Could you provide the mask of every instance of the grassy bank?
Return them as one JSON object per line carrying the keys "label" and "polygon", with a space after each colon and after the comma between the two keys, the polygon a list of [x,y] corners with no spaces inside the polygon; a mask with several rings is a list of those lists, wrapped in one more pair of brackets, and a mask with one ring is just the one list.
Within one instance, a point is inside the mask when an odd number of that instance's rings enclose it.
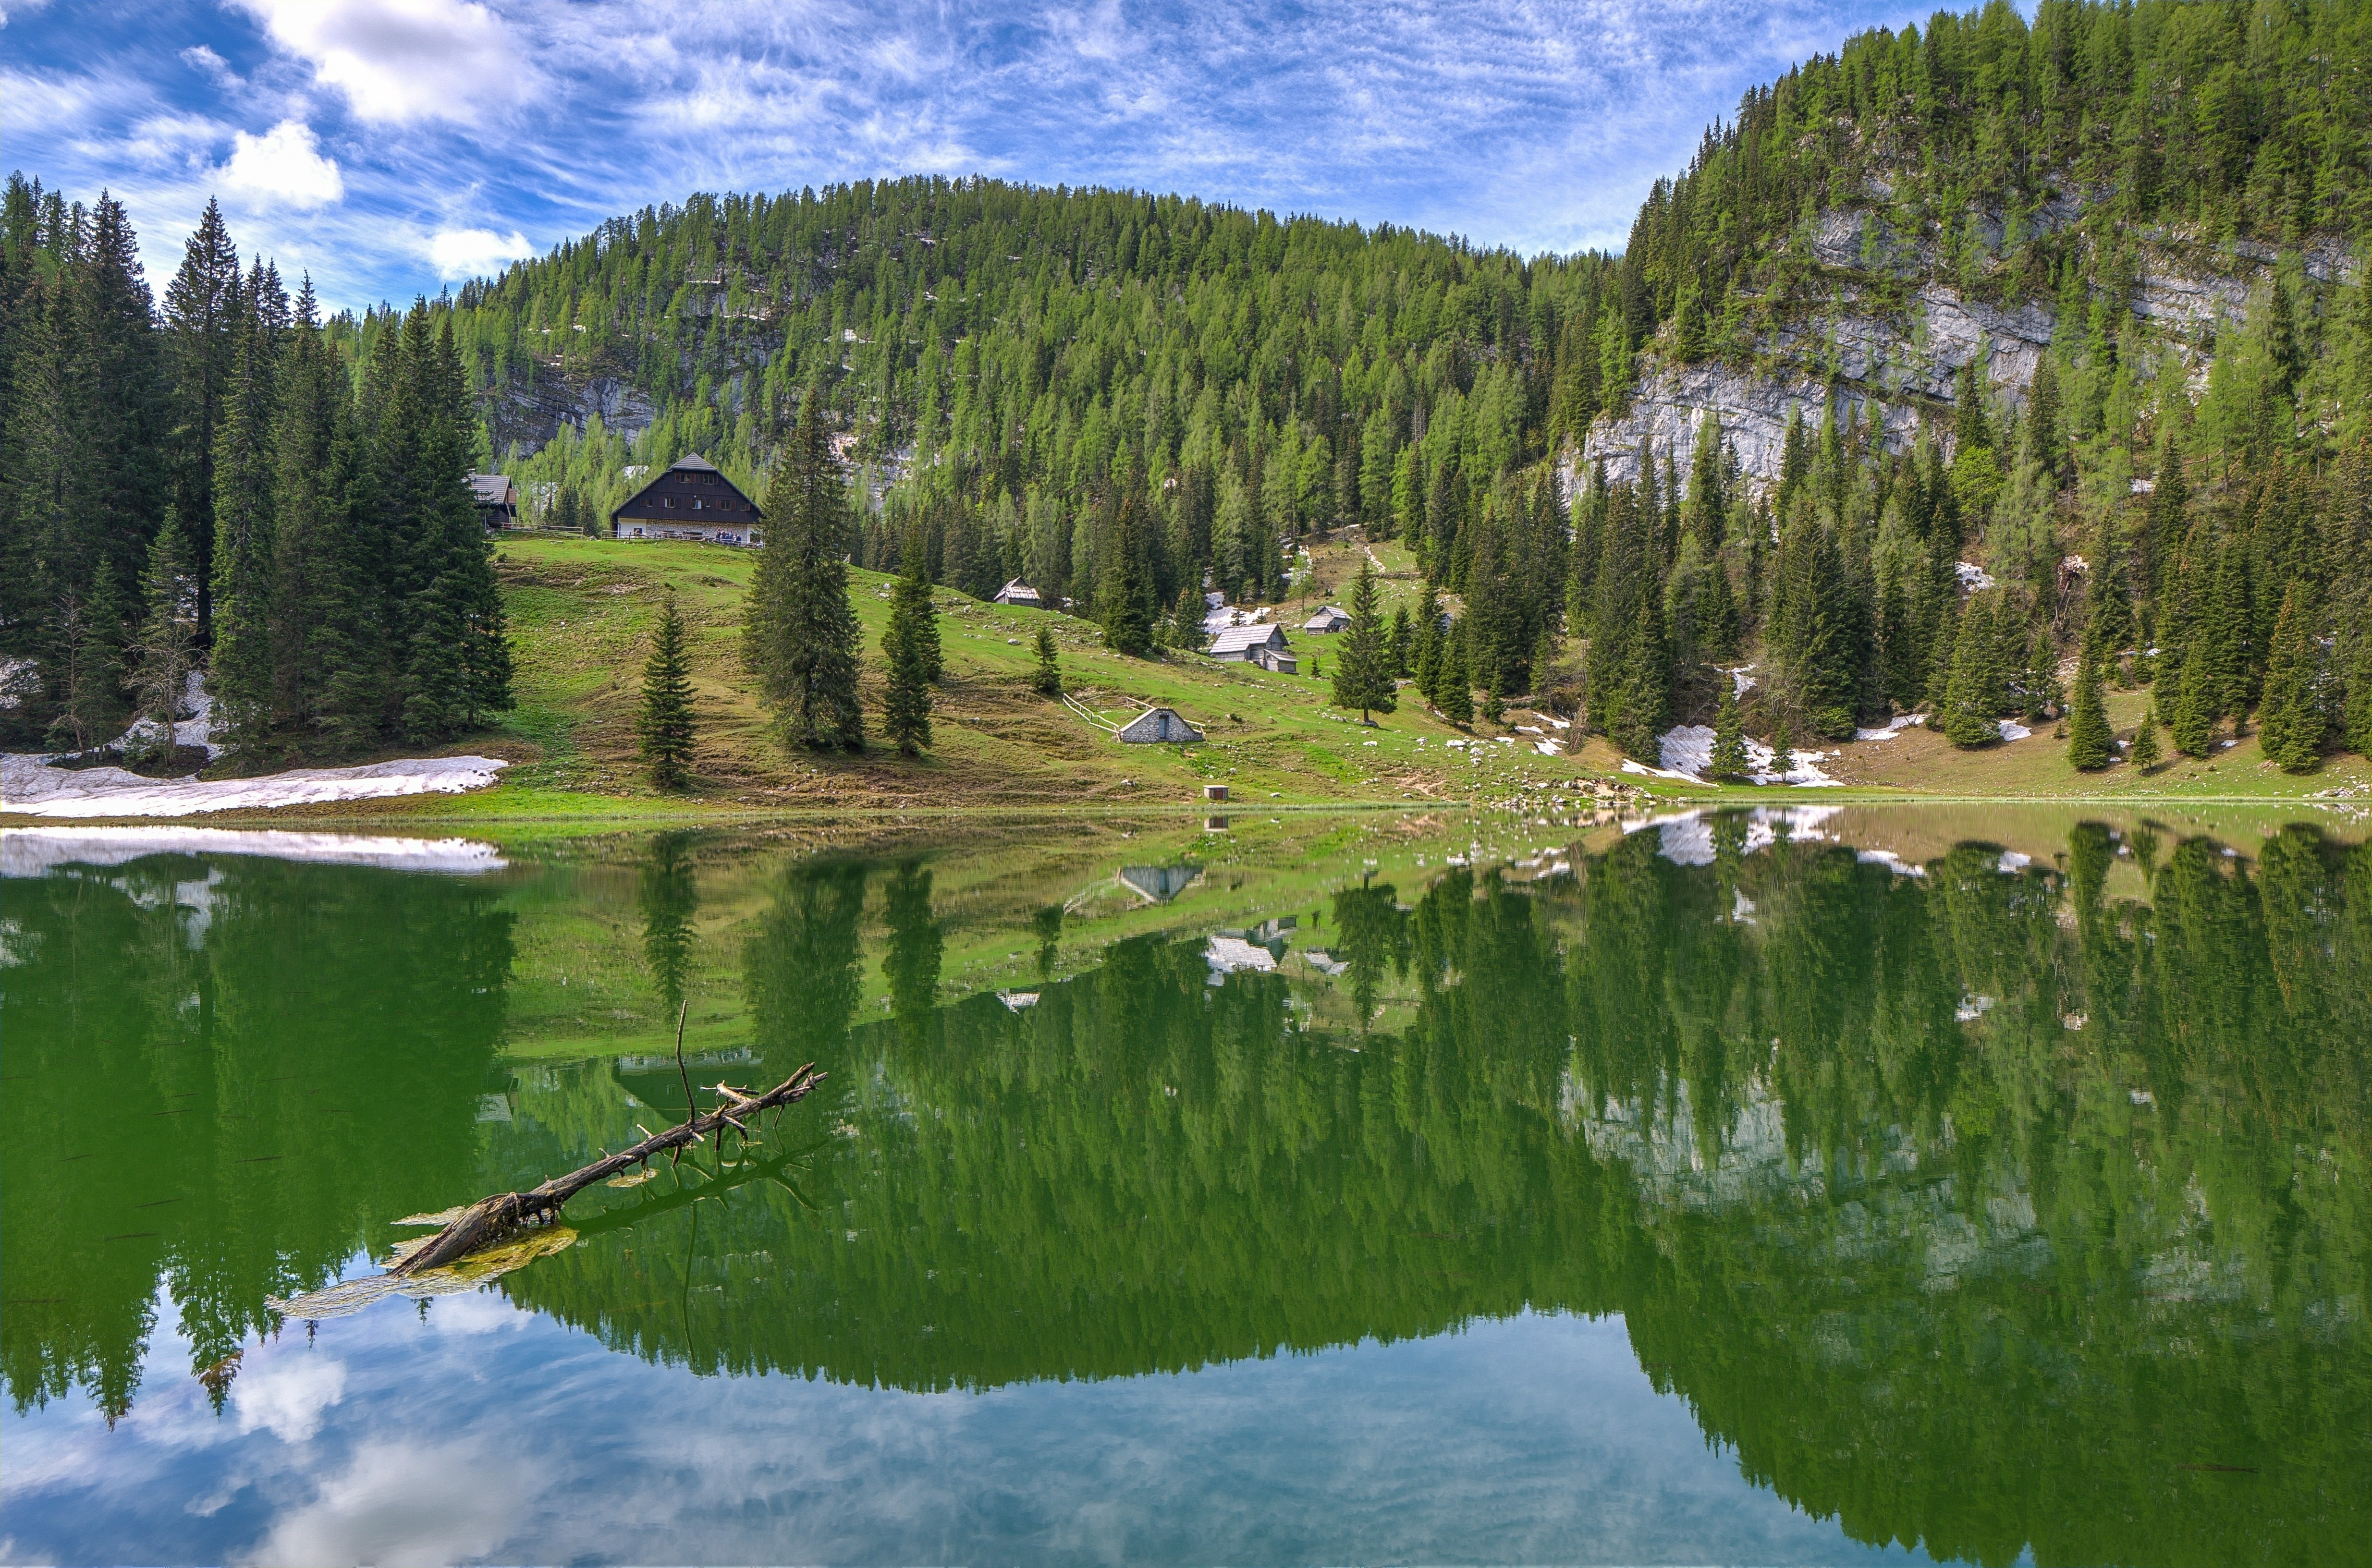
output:
{"label": "grassy bank", "polygon": [[[905,760],[877,745],[862,757],[787,755],[773,739],[738,663],[739,602],[755,561],[726,548],[539,538],[505,540],[501,567],[519,656],[519,706],[505,726],[524,763],[491,795],[418,802],[418,814],[697,816],[864,809],[1003,808],[1022,806],[1200,808],[1203,785],[1227,783],[1234,813],[1265,807],[1496,803],[1616,780],[1656,797],[1801,798],[1816,792],[1749,786],[1713,787],[1623,773],[1621,756],[1600,737],[1546,756],[1539,743],[1566,734],[1528,709],[1461,732],[1409,702],[1368,728],[1332,706],[1326,671],[1334,639],[1295,634],[1304,671],[1290,677],[1177,653],[1142,661],[1108,653],[1096,625],[1064,614],[986,605],[948,591],[939,596],[947,665],[929,755]],[[2145,775],[2128,766],[2079,774],[2050,732],[1969,753],[1917,728],[1889,738],[1827,748],[1820,766],[1846,787],[1829,798],[2288,800],[2336,790],[2372,794],[2372,771],[2355,755],[2331,758],[2317,774],[2287,776],[2263,759],[2253,732],[2206,761],[2178,758]],[[675,796],[651,790],[637,771],[632,726],[642,656],[662,590],[673,586],[692,628],[702,735],[693,786]],[[1122,746],[1079,712],[1029,691],[1039,626],[1053,628],[1070,691],[1089,715],[1117,725],[1150,703],[1171,705],[1205,730],[1207,743],[1191,748]],[[1382,570],[1386,612],[1421,591],[1405,551],[1346,538],[1314,549],[1307,593],[1282,610],[1288,628],[1331,599],[1369,555]],[[851,582],[866,644],[868,713],[878,706],[878,642],[888,617],[890,579],[857,570]],[[2111,721],[2129,735],[2148,698],[2140,691],[2110,693]]]}
{"label": "grassy bank", "polygon": [[[1369,559],[1381,569],[1384,609],[1414,602],[1422,588],[1406,551],[1346,536],[1316,547],[1295,580],[1308,589],[1280,610],[1303,666],[1292,676],[1172,652],[1146,661],[1110,654],[1095,623],[1064,614],[988,605],[946,590],[938,595],[946,664],[928,754],[908,760],[875,741],[863,755],[789,753],[775,741],[739,663],[740,609],[756,558],[727,547],[536,536],[504,539],[497,558],[516,650],[517,704],[494,731],[446,749],[502,755],[515,764],[494,790],[207,816],[210,824],[295,815],[331,820],[540,824],[563,835],[617,825],[721,824],[809,814],[947,812],[970,817],[1038,807],[1124,815],[1168,811],[1238,817],[1295,808],[1650,806],[1694,801],[1894,799],[2148,803],[2372,801],[2372,769],[2357,755],[2332,757],[2313,775],[2287,776],[2263,758],[2253,732],[2204,761],[2178,757],[2145,775],[2129,766],[2079,774],[2050,731],[1971,753],[1922,729],[1820,749],[1820,766],[1841,789],[1704,785],[1638,773],[1600,737],[1569,748],[1552,718],[1525,708],[1462,731],[1431,715],[1405,691],[1401,709],[1367,726],[1332,706],[1328,671],[1338,640],[1293,631],[1317,605],[1341,601],[1348,579]],[[633,729],[643,659],[663,593],[674,589],[688,625],[700,735],[691,786],[660,793],[642,777]],[[867,724],[878,719],[890,578],[853,570],[851,593],[864,630]],[[1197,747],[1121,745],[1110,731],[1152,703],[1175,707],[1207,735]],[[1030,691],[1038,628],[1053,630],[1072,702],[1049,701]],[[2110,693],[2111,720],[2129,736],[2148,698],[2140,691]],[[1227,805],[1205,804],[1203,787],[1227,784]]]}

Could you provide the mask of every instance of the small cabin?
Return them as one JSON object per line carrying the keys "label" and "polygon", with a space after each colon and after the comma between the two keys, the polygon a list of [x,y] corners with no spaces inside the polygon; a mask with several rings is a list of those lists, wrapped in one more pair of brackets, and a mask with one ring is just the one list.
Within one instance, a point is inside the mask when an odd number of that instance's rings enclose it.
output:
{"label": "small cabin", "polygon": [[1116,738],[1129,744],[1176,743],[1191,744],[1203,739],[1203,735],[1169,707],[1154,707],[1116,731]]}
{"label": "small cabin", "polygon": [[720,470],[696,453],[679,459],[611,513],[613,536],[620,540],[679,540],[751,547],[763,546],[763,512]]}
{"label": "small cabin", "polygon": [[1297,661],[1289,649],[1282,628],[1272,623],[1223,627],[1214,636],[1208,654],[1216,660],[1253,663],[1277,673],[1297,674]]}
{"label": "small cabin", "polygon": [[467,477],[480,522],[488,532],[517,527],[519,492],[508,477],[499,473],[473,473]]}
{"label": "small cabin", "polygon": [[1326,606],[1304,622],[1303,631],[1313,633],[1337,633],[1347,630],[1351,622],[1350,615],[1339,606]]}
{"label": "small cabin", "polygon": [[1042,598],[1035,588],[1018,579],[1015,579],[1006,583],[994,597],[994,601],[999,604],[1036,609],[1044,609]]}

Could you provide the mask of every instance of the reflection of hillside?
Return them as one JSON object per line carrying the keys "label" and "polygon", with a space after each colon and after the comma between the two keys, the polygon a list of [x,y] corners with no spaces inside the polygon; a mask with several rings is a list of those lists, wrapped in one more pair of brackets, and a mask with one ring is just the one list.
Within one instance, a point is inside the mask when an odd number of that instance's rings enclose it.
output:
{"label": "reflection of hillside", "polygon": [[[2372,1404],[2361,1319],[2367,1264],[2364,1176],[2366,915],[2362,856],[2293,832],[2262,844],[2251,872],[2202,842],[2147,847],[2155,908],[2103,898],[2116,844],[2080,830],[2053,875],[1971,845],[1907,877],[1831,844],[1773,844],[1750,856],[1735,824],[1717,824],[1707,865],[1674,865],[1649,834],[1526,891],[1454,872],[1402,913],[1389,892],[1331,911],[1338,988],[1413,986],[1414,1021],[1389,1034],[1310,1028],[1284,975],[1238,971],[1215,987],[1203,942],[1133,940],[1017,1014],[988,997],[861,1028],[838,1052],[834,1124],[791,1193],[768,1183],[637,1225],[630,1246],[581,1248],[510,1280],[508,1289],[642,1353],[711,1370],[773,1368],[919,1389],[1144,1373],[1290,1349],[1427,1333],[1524,1306],[1624,1314],[1643,1360],[1757,1479],[1855,1534],[1990,1560],[2214,1562],[2327,1557],[2366,1527]],[[820,885],[784,893],[781,949],[834,967],[853,896]]]}

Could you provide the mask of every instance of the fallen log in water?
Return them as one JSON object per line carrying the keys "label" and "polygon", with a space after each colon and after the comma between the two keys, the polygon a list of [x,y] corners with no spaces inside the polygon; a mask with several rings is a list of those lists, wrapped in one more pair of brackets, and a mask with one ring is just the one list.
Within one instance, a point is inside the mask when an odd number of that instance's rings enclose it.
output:
{"label": "fallen log in water", "polygon": [[436,1235],[392,1264],[390,1276],[406,1276],[448,1264],[533,1222],[553,1218],[569,1197],[664,1153],[674,1154],[727,1128],[750,1139],[749,1119],[793,1103],[813,1092],[825,1076],[808,1063],[773,1089],[757,1096],[720,1083],[713,1086],[721,1102],[705,1114],[691,1102],[687,1121],[559,1179],[550,1179],[529,1191],[495,1194],[471,1205]]}

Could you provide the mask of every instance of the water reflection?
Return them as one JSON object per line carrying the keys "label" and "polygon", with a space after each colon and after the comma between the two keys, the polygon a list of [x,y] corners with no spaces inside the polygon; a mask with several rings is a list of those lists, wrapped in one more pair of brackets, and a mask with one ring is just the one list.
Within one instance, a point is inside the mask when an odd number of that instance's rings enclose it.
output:
{"label": "water reflection", "polygon": [[[701,1080],[772,1081],[815,1059],[834,1079],[741,1167],[687,1172],[585,1205],[578,1245],[502,1281],[507,1298],[625,1355],[707,1376],[783,1372],[868,1389],[989,1391],[1215,1369],[1286,1352],[1416,1341],[1537,1313],[1619,1314],[1636,1360],[1748,1480],[1866,1541],[1983,1561],[2223,1562],[2341,1560],[2372,1526],[2372,1377],[2365,1337],[2372,857],[2298,827],[2238,854],[2212,839],[2079,823],[2051,854],[1971,842],[1918,856],[1835,842],[1833,821],[1733,815],[1693,819],[1496,869],[1343,866],[1324,895],[1112,940],[1085,972],[1060,974],[1060,945],[1097,926],[1024,888],[1012,922],[1035,992],[949,989],[978,937],[940,889],[971,884],[961,856],[766,857],[704,877],[698,842],[659,840],[633,871],[633,915],[656,1001],[719,1006],[702,949],[723,942],[748,1028],[701,1058]],[[79,1388],[111,1415],[127,1409],[161,1288],[219,1402],[229,1354],[267,1327],[262,1299],[320,1283],[403,1213],[539,1179],[681,1105],[672,1055],[543,1066],[504,1034],[516,918],[504,885],[251,861],[157,859],[7,883],[5,1376],[20,1409]],[[78,1113],[111,1095],[127,1108],[114,1124]],[[78,1125],[91,1158],[58,1162]]]}

